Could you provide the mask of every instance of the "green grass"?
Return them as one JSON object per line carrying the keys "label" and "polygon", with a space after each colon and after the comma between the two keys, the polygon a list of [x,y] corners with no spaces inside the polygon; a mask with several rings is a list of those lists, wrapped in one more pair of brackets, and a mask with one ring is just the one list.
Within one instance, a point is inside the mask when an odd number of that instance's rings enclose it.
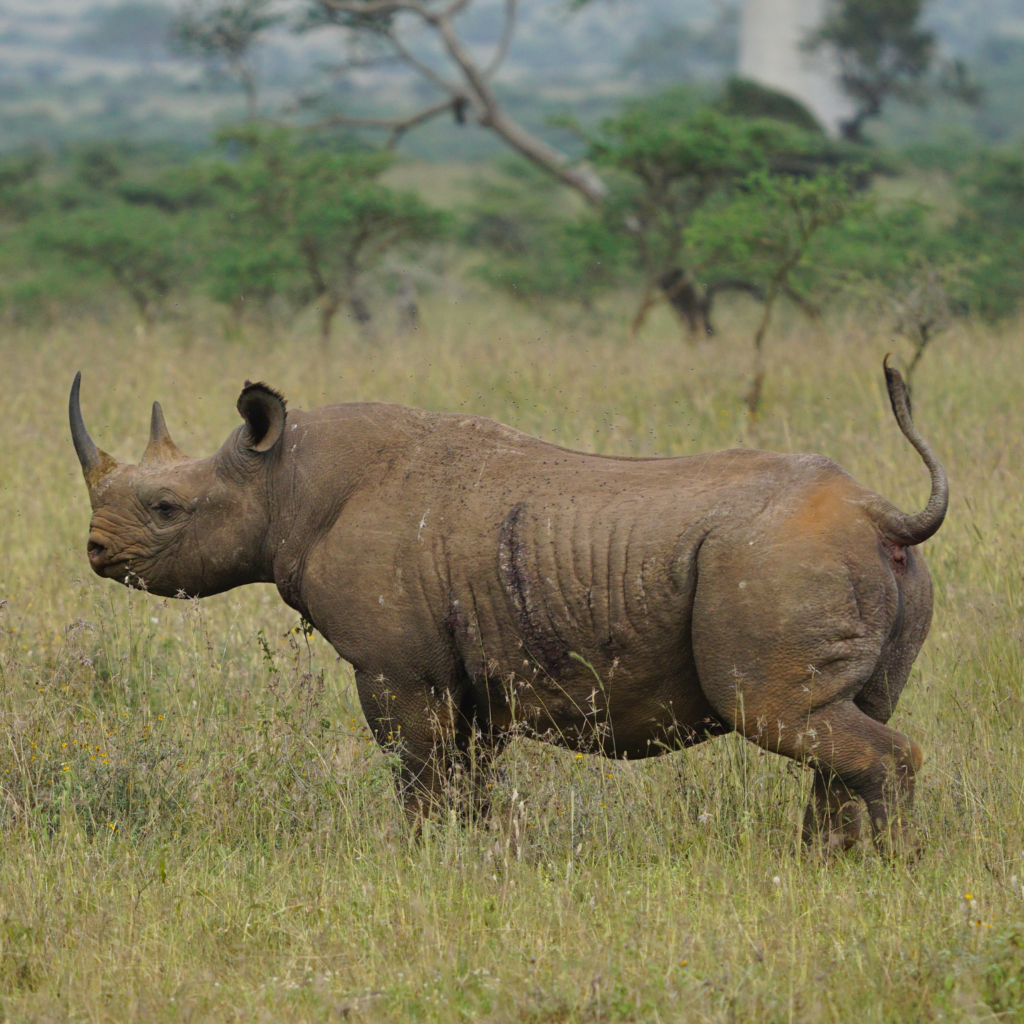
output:
{"label": "green grass", "polygon": [[917,864],[886,863],[868,847],[824,863],[804,856],[796,839],[810,775],[797,766],[730,737],[651,762],[618,764],[521,741],[501,759],[494,819],[465,829],[443,817],[411,839],[393,793],[388,763],[368,740],[348,670],[318,636],[308,642],[271,586],[248,587],[198,604],[154,599],[92,577],[83,554],[90,510],[66,427],[67,392],[75,369],[82,368],[85,418],[99,445],[134,462],[144,449],[150,401],[160,398],[174,438],[187,454],[208,455],[237,423],[234,402],[244,377],[269,380],[297,407],[361,398],[485,414],[561,443],[601,452],[683,454],[739,444],[828,454],[906,509],[923,506],[928,475],[895,426],[883,390],[880,359],[893,342],[856,314],[817,329],[783,319],[771,339],[764,415],[751,424],[741,402],[749,369],[749,310],[728,311],[720,338],[688,348],[661,312],[637,343],[627,344],[621,311],[553,324],[492,296],[465,294],[458,302],[435,294],[417,334],[371,342],[345,334],[323,355],[307,326],[224,333],[201,319],[157,326],[147,337],[128,320],[3,334],[5,426],[0,454],[0,739],[0,1018],[12,1021],[324,1021],[874,1021],[1024,1019],[1024,598],[1020,468],[1024,461],[1019,325],[998,332],[962,325],[930,348],[916,380],[916,421],[947,465],[954,493],[948,522],[924,550],[936,583],[936,619],[894,721],[926,749],[917,807],[926,850]]}

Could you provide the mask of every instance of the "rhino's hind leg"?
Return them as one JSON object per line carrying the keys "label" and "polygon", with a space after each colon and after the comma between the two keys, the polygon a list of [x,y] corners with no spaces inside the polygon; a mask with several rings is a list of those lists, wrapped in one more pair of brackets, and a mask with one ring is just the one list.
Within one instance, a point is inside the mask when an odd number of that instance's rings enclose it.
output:
{"label": "rhino's hind leg", "polygon": [[857,818],[847,823],[843,815],[851,802],[846,797],[861,797],[865,802],[875,844],[882,852],[907,855],[917,851],[910,814],[913,805],[915,780],[923,760],[922,752],[914,741],[869,717],[850,701],[827,706],[808,714],[798,728],[778,734],[772,729],[751,738],[767,748],[813,766],[826,785],[819,795],[817,776],[812,802],[816,822],[821,821],[821,831],[845,844]]}
{"label": "rhino's hind leg", "polygon": [[924,758],[917,743],[862,711],[854,701],[864,684],[858,681],[871,673],[855,660],[838,660],[809,673],[792,660],[774,672],[767,666],[722,671],[711,657],[705,657],[702,683],[716,711],[746,737],[765,749],[814,767],[816,775],[803,835],[811,840],[818,834],[832,849],[851,846],[857,838],[857,801],[864,800],[875,845],[883,852],[905,854],[916,851],[911,818],[916,775]]}
{"label": "rhino's hind leg", "polygon": [[873,840],[882,851],[907,854],[915,849],[910,818],[916,775],[924,758],[916,743],[886,725],[927,629],[930,612],[930,586],[924,573],[914,574],[910,560],[899,578],[882,551],[874,525],[849,514],[850,496],[841,482],[824,484],[792,499],[794,509],[769,530],[767,542],[753,534],[745,546],[709,539],[702,548],[692,627],[694,657],[702,689],[718,715],[760,746],[811,766],[817,772],[804,835],[819,833],[830,844],[851,846],[856,834],[852,797],[865,802]]}
{"label": "rhino's hind leg", "polygon": [[824,853],[849,850],[860,840],[862,814],[860,797],[853,792],[834,774],[826,770],[815,768],[810,799],[805,812],[802,835],[804,843],[809,846],[819,844]]}
{"label": "rhino's hind leg", "polygon": [[702,682],[713,706],[723,719],[760,747],[814,767],[816,774],[812,798],[805,821],[805,838],[820,834],[833,848],[852,845],[857,835],[855,800],[864,800],[875,845],[884,852],[910,853],[916,850],[910,815],[914,797],[915,779],[924,757],[915,742],[867,714],[854,701],[864,685],[859,680],[871,674],[854,659],[837,661],[808,673],[791,663],[772,673],[771,668],[722,670],[707,656]]}

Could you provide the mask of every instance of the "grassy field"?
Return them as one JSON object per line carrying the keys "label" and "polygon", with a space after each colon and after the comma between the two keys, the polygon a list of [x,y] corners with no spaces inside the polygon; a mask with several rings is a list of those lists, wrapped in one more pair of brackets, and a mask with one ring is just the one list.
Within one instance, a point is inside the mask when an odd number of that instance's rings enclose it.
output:
{"label": "grassy field", "polygon": [[764,414],[751,424],[742,404],[749,364],[749,310],[726,315],[721,337],[689,348],[660,314],[637,343],[626,343],[622,316],[552,324],[494,298],[434,296],[419,333],[372,342],[344,334],[323,354],[311,330],[222,332],[213,324],[165,324],[146,335],[129,320],[4,332],[5,422],[0,458],[0,1019],[13,1021],[693,1021],[1024,1020],[1024,543],[1021,532],[1024,386],[1019,325],[996,332],[964,325],[937,341],[918,372],[916,420],[947,466],[954,492],[948,522],[924,550],[936,583],[936,619],[894,721],[926,750],[917,806],[926,851],[915,865],[885,863],[868,847],[826,863],[802,855],[797,836],[810,774],[731,737],[651,762],[616,764],[522,741],[501,758],[496,816],[467,829],[442,819],[413,841],[395,802],[387,763],[368,740],[348,670],[318,636],[308,642],[272,587],[252,587],[195,604],[152,599],[91,576],[85,557],[89,506],[67,430],[67,394],[74,371],[82,368],[85,419],[100,446],[134,462],[145,446],[150,401],[161,399],[174,438],[187,454],[208,455],[237,423],[234,401],[245,376],[274,383],[296,407],[369,398],[484,414],[561,443],[599,452],[681,454],[737,445],[825,453],[908,510],[923,506],[928,475],[897,429],[884,396],[880,360],[892,341],[855,315],[824,328],[783,320],[772,337]]}

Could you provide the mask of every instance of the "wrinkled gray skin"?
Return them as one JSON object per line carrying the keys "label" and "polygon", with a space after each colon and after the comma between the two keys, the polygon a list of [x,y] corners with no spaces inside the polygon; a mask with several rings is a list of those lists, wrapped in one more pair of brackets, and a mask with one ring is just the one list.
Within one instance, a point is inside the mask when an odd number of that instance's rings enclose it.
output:
{"label": "wrinkled gray skin", "polygon": [[942,468],[913,425],[902,379],[887,367],[887,381],[897,422],[932,471],[932,494],[924,512],[906,516],[823,456],[736,450],[679,458],[611,458],[566,450],[485,419],[366,402],[287,412],[282,397],[263,384],[247,384],[237,404],[244,421],[210,459],[186,458],[170,441],[159,406],[154,404],[151,442],[139,466],[120,465],[94,446],[82,422],[76,377],[71,399],[72,431],[93,506],[87,554],[96,573],[167,596],[207,596],[248,583],[270,582],[354,667],[362,707],[378,741],[401,755],[403,796],[412,816],[425,812],[461,768],[471,780],[516,728],[575,750],[599,750],[611,757],[644,758],[735,730],[762,747],[814,766],[814,778],[804,835],[831,848],[851,846],[859,836],[862,799],[879,846],[907,846],[907,818],[923,753],[913,741],[886,726],[929,628],[933,587],[917,546],[940,527],[948,500]]}

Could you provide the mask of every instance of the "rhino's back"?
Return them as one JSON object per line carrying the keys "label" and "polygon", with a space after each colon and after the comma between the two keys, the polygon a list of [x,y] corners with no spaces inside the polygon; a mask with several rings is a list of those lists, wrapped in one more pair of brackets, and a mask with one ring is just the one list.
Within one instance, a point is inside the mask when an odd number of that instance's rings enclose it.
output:
{"label": "rhino's back", "polygon": [[[689,612],[693,558],[709,530],[744,532],[757,518],[785,516],[788,500],[812,481],[845,473],[825,457],[738,449],[682,457],[630,458],[603,456],[564,449],[485,418],[423,412],[392,405],[368,403],[323,408],[296,420],[296,436],[314,438],[305,448],[323,490],[347,488],[355,468],[361,481],[333,535],[333,543],[368,556],[406,580],[416,575],[435,615],[449,616],[452,600],[467,616],[466,602],[475,603],[476,629],[496,653],[514,631],[533,637],[539,650],[551,645],[614,660],[618,651],[652,644]],[[329,466],[337,461],[340,479],[333,481]],[[330,505],[330,494],[313,500]]]}

